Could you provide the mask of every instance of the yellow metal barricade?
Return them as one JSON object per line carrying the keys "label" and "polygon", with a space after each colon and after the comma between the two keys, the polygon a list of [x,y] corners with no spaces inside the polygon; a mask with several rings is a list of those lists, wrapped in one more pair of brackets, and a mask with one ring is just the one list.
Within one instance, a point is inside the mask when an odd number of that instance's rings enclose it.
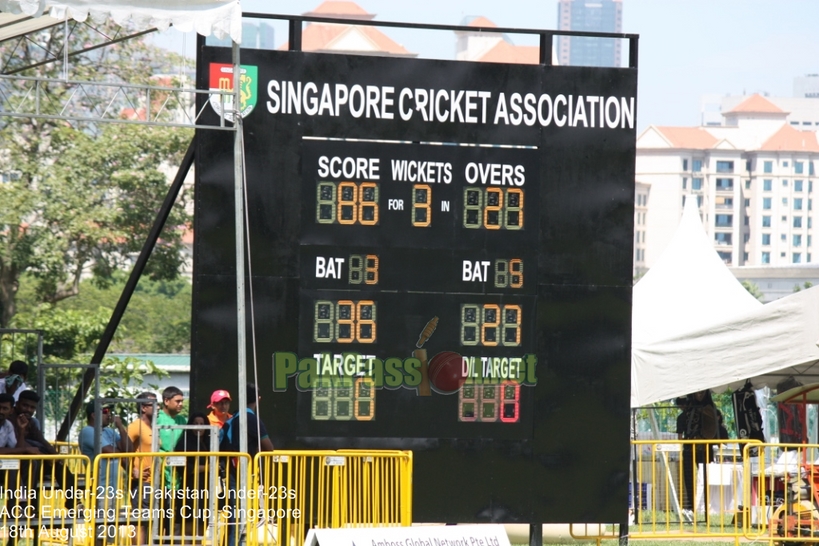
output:
{"label": "yellow metal barricade", "polygon": [[[225,545],[231,532],[245,522],[234,517],[239,506],[237,499],[253,488],[252,461],[245,453],[201,452],[104,454],[95,458],[90,481],[94,491],[90,504],[95,520],[85,525],[93,530],[92,535],[108,545],[127,546],[144,544],[183,545]],[[241,487],[237,478],[237,460],[245,460],[248,471],[247,483]]]}
{"label": "yellow metal barricade", "polygon": [[760,451],[758,462],[749,472],[750,478],[746,493],[747,503],[750,508],[747,514],[747,538],[757,540],[767,538],[770,543],[792,543],[819,542],[819,446],[814,444],[765,444],[766,449]]}
{"label": "yellow metal barricade", "polygon": [[[632,493],[633,523],[629,534],[630,538],[682,538],[719,537],[739,539],[747,534],[745,523],[745,477],[747,470],[739,453],[716,440],[680,440],[676,441],[632,441],[636,451],[634,474],[635,489]],[[731,440],[730,444],[739,444],[743,447],[761,446],[760,442]]]}
{"label": "yellow metal barricade", "polygon": [[[51,443],[59,455],[81,455],[79,444],[75,442],[63,442],[55,441]],[[72,458],[67,461],[69,469],[74,473],[84,475],[87,471],[89,467],[83,466],[89,462],[87,458],[83,459],[79,458]]]}
{"label": "yellow metal barricade", "polygon": [[412,453],[402,451],[286,451],[278,450],[274,452],[257,454],[254,461],[254,473],[258,482],[259,494],[255,496],[253,507],[258,517],[248,525],[248,546],[281,544],[290,546],[303,544],[308,529],[390,525],[407,526],[412,523]]}
{"label": "yellow metal barricade", "polygon": [[88,465],[88,458],[81,455],[1,455],[0,463],[0,538],[7,546],[19,544],[36,539],[42,544],[62,544],[77,543],[74,539],[76,530],[81,526],[85,516],[84,503],[89,496],[84,483],[84,476],[75,474],[70,470],[72,466],[82,467]]}

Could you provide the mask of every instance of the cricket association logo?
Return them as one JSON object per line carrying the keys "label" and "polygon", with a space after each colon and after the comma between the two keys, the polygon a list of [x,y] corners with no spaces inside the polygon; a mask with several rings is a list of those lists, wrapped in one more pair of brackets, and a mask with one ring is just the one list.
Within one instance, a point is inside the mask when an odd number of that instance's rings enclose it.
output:
{"label": "cricket association logo", "polygon": [[[240,88],[240,113],[243,118],[247,117],[255,107],[257,99],[258,66],[241,65]],[[234,88],[233,64],[211,63],[209,67],[209,85],[210,91],[232,92]],[[229,121],[233,123],[234,111],[233,105],[234,95],[215,94],[210,96],[210,103],[215,112]]]}

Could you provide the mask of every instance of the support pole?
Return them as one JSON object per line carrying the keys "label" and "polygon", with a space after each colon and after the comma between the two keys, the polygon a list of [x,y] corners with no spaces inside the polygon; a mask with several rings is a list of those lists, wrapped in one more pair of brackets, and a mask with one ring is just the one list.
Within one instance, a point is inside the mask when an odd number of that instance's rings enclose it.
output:
{"label": "support pole", "polygon": [[[137,284],[174,204],[188,172],[193,163],[196,140],[194,136],[183,159],[181,164],[156,217],[154,223],[115,308],[91,360],[91,364],[101,364]],[[96,374],[97,368],[87,368],[83,376],[81,385],[73,398],[67,414],[57,435],[57,441],[66,441],[71,427],[79,413],[84,399]]]}
{"label": "support pole", "polygon": [[[243,152],[242,139],[243,135],[240,86],[241,81],[240,44],[232,42],[233,76],[234,156],[234,198],[235,232],[236,286],[237,335],[237,368],[239,415],[239,450],[243,453],[248,453],[247,432],[248,428],[247,411],[247,377],[246,334],[244,252],[244,209]],[[247,482],[247,462],[245,458],[239,458],[238,488],[243,488]],[[241,539],[243,525],[237,521],[236,541],[237,545]],[[240,514],[246,506],[246,498],[242,494],[239,498]]]}

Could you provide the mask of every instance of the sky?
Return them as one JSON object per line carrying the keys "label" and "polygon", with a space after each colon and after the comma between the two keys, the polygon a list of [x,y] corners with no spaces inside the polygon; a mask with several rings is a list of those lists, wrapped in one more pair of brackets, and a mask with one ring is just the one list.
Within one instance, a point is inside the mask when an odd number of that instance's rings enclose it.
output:
{"label": "sky", "polygon": [[[638,134],[649,125],[695,126],[700,124],[702,95],[734,95],[759,92],[786,97],[793,96],[793,77],[819,73],[819,0],[623,0],[623,33],[640,34],[638,81]],[[358,5],[382,21],[459,25],[466,16],[485,16],[499,26],[524,29],[557,29],[557,0],[357,0]],[[421,57],[454,58],[455,40],[453,33],[394,29],[381,29],[391,37]],[[322,0],[242,0],[242,11],[288,15],[300,15],[317,7]],[[277,45],[287,40],[286,25],[278,24],[273,26]],[[511,40],[517,45],[535,45],[535,38],[515,35]],[[187,48],[192,49],[193,39],[185,38]]]}

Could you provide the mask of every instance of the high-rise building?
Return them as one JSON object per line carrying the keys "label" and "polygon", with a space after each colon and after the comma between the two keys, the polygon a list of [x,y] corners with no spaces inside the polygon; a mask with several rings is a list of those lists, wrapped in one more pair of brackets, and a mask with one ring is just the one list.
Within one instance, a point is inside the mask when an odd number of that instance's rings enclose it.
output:
{"label": "high-rise building", "polygon": [[798,77],[794,78],[794,97],[801,98],[819,99],[819,74],[809,74],[803,77]]}
{"label": "high-rise building", "polygon": [[819,227],[819,202],[813,207],[814,198],[819,197],[819,149],[816,131],[794,127],[788,120],[789,113],[761,95],[753,95],[722,114],[724,120],[722,126],[680,127],[649,126],[637,139],[635,214],[635,273],[639,274],[650,268],[668,244],[678,224],[685,195],[696,195],[706,230],[721,258],[730,266],[783,265],[816,263],[819,257],[812,243]]}
{"label": "high-rise building", "polygon": [[[558,0],[558,29],[562,30],[622,33],[622,0]],[[613,39],[560,36],[558,40],[558,57],[560,65],[610,67],[621,67],[621,58],[622,40]]]}

